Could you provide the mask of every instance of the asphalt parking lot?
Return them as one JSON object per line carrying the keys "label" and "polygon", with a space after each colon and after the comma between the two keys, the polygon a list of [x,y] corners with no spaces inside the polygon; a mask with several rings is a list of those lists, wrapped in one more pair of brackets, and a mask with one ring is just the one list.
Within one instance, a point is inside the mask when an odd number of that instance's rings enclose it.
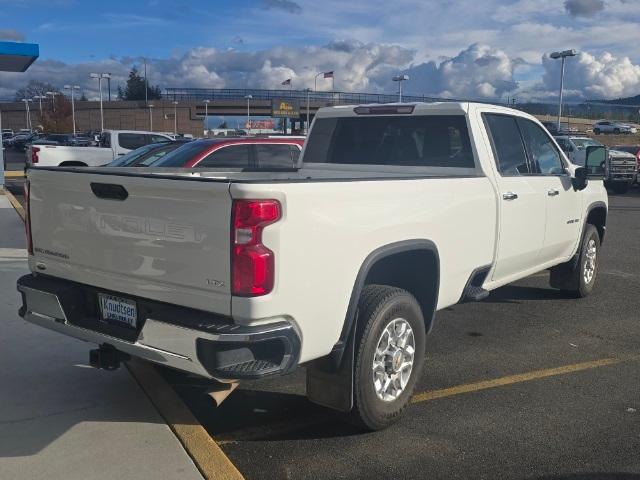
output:
{"label": "asphalt parking lot", "polygon": [[611,195],[607,233],[600,260],[596,290],[589,298],[576,300],[548,287],[548,273],[541,273],[495,291],[484,302],[458,305],[439,312],[427,345],[424,373],[417,387],[414,402],[398,424],[382,432],[363,433],[345,423],[340,415],[306,401],[303,368],[289,376],[243,384],[216,410],[206,394],[211,385],[203,380],[168,371],[162,372],[192,412],[247,479],[278,478],[296,479],[389,477],[404,478],[476,478],[640,480],[640,187],[624,195]]}

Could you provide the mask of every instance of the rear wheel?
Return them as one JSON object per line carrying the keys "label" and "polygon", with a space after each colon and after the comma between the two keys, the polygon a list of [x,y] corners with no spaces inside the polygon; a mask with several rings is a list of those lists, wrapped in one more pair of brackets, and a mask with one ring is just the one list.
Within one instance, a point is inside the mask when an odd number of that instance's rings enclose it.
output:
{"label": "rear wheel", "polygon": [[359,304],[358,315],[358,325],[355,340],[354,385],[354,407],[351,413],[351,420],[358,425],[369,430],[378,430],[386,427],[397,421],[408,404],[422,369],[425,349],[425,326],[421,309],[415,298],[407,291],[393,287],[381,285],[368,285],[364,290]]}
{"label": "rear wheel", "polygon": [[601,133],[599,132],[601,132],[599,128],[595,128],[594,130],[593,128],[593,133],[597,135]]}
{"label": "rear wheel", "polygon": [[620,134],[620,130],[619,128],[615,128],[613,131],[614,134]]}
{"label": "rear wheel", "polygon": [[598,269],[598,265],[600,245],[600,238],[597,230],[593,225],[587,224],[583,237],[579,256],[576,263],[572,261],[553,267],[551,270],[550,282],[551,286],[570,293],[579,297],[585,297],[591,293],[594,287]]}

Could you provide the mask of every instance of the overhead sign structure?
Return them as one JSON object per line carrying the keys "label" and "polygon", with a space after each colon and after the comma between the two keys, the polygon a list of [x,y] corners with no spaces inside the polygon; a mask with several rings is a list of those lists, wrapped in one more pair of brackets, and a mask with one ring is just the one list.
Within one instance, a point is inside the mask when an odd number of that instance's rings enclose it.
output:
{"label": "overhead sign structure", "polygon": [[39,56],[39,48],[38,44],[11,42],[0,41],[0,71],[11,72],[25,72],[29,67]]}
{"label": "overhead sign structure", "polygon": [[[0,71],[11,72],[25,72],[29,67],[39,56],[39,46],[36,44],[0,41]],[[2,189],[4,182],[4,154],[1,134],[0,136],[0,189]],[[2,120],[1,117],[2,113],[0,110],[0,129]]]}
{"label": "overhead sign structure", "polygon": [[271,116],[275,118],[298,118],[300,115],[300,104],[299,100],[295,99],[273,99],[272,101]]}

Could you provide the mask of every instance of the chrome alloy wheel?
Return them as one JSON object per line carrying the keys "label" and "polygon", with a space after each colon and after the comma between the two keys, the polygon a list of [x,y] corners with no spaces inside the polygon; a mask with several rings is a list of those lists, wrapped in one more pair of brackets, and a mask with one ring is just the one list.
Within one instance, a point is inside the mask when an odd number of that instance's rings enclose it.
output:
{"label": "chrome alloy wheel", "polygon": [[585,284],[589,284],[593,279],[595,275],[596,268],[597,250],[596,243],[594,239],[590,239],[587,246],[584,263],[583,272],[583,276]]}
{"label": "chrome alloy wheel", "polygon": [[373,382],[376,395],[382,400],[388,402],[396,400],[403,392],[410,378],[413,367],[415,350],[415,340],[413,331],[409,323],[404,318],[397,318],[388,323],[378,340],[372,366]]}

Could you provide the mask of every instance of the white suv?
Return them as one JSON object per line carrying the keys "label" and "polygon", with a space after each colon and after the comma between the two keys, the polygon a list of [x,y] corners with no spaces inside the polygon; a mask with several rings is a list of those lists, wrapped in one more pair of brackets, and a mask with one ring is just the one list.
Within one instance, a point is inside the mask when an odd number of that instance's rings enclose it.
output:
{"label": "white suv", "polygon": [[610,121],[604,120],[596,122],[593,126],[593,130],[594,134],[606,133],[623,134],[633,134],[637,133],[636,127],[626,124]]}

